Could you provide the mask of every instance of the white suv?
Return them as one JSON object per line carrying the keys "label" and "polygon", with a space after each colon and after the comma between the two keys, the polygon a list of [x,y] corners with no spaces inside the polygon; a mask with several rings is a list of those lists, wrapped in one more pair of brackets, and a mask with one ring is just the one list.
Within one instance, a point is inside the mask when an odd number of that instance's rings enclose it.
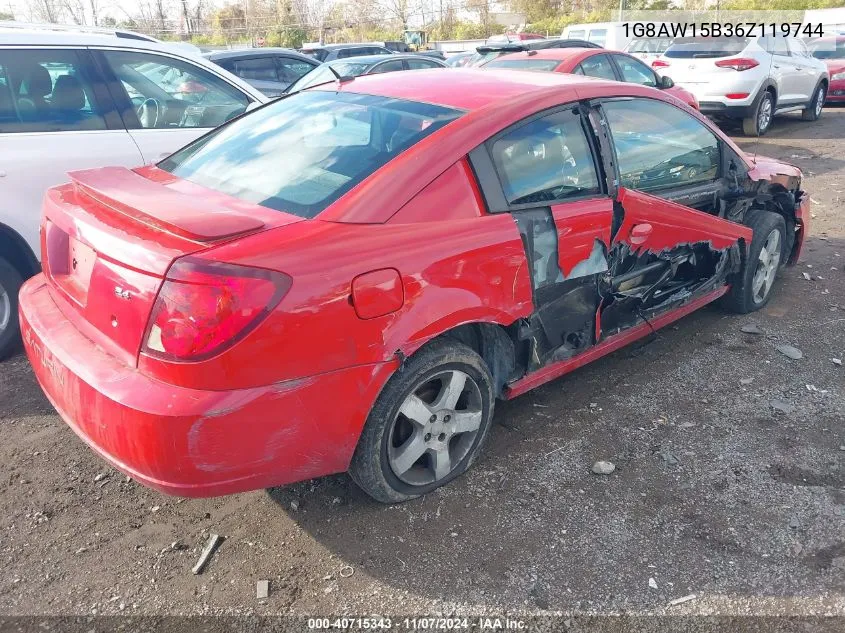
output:
{"label": "white suv", "polygon": [[216,65],[183,48],[169,44],[152,42],[130,33],[93,33],[40,29],[0,28],[0,359],[10,353],[18,341],[17,292],[23,280],[39,271],[39,231],[41,200],[46,188],[65,182],[67,171],[110,165],[134,166],[157,161],[251,106],[268,101],[261,92]]}
{"label": "white suv", "polygon": [[764,135],[768,130],[776,113],[801,110],[804,120],[814,121],[821,115],[829,82],[828,72],[824,63],[811,55],[802,41],[795,38],[774,37],[740,38],[679,38],[651,65],[658,73],[671,77],[674,83],[693,93],[699,101],[701,112],[715,118],[741,119],[744,133],[751,136]]}

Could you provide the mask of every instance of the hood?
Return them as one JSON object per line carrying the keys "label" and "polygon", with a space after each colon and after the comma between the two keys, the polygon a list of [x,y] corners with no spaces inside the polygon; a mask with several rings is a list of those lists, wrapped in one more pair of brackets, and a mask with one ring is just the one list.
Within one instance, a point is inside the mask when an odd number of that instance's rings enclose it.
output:
{"label": "hood", "polygon": [[837,59],[830,60],[824,60],[830,75],[841,72],[845,71],[845,60]]}
{"label": "hood", "polygon": [[791,164],[774,158],[746,153],[745,158],[752,167],[748,174],[751,179],[756,180],[766,180],[774,182],[780,182],[786,186],[789,179],[792,178],[802,179],[802,173],[799,167]]}

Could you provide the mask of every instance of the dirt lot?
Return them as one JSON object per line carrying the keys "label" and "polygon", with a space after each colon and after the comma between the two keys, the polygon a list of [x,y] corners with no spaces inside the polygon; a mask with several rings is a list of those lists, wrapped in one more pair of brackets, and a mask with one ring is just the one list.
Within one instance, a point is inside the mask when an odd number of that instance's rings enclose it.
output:
{"label": "dirt lot", "polygon": [[[760,144],[758,152],[799,164],[815,204],[812,234],[799,267],[785,271],[771,303],[762,313],[740,318],[710,307],[679,322],[649,341],[616,353],[526,396],[498,405],[491,443],[472,471],[446,489],[421,500],[390,508],[373,503],[344,476],[220,499],[178,500],[147,490],[104,465],[58,418],[41,393],[23,355],[0,366],[0,464],[0,614],[184,613],[407,613],[449,610],[662,611],[670,600],[694,593],[697,599],[669,608],[670,613],[845,614],[845,369],[830,360],[845,358],[845,108],[827,109],[818,125],[783,116]],[[202,576],[190,571],[210,532],[227,537]],[[591,474],[590,467],[598,458],[613,461],[618,469],[607,478]],[[790,360],[775,348],[788,343],[804,352],[801,360]],[[271,580],[270,599],[256,600],[256,580]],[[744,334],[741,326],[756,323],[764,334]]]}

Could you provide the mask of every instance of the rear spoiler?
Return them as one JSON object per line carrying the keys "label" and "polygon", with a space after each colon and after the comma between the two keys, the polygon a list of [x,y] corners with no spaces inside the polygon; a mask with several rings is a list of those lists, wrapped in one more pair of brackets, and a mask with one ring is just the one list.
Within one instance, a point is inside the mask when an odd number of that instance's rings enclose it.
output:
{"label": "rear spoiler", "polygon": [[219,240],[263,228],[265,222],[227,207],[217,206],[207,200],[201,200],[143,176],[132,170],[122,167],[108,167],[71,172],[68,174],[77,193],[86,196],[101,205],[134,221],[190,240],[204,242]]}

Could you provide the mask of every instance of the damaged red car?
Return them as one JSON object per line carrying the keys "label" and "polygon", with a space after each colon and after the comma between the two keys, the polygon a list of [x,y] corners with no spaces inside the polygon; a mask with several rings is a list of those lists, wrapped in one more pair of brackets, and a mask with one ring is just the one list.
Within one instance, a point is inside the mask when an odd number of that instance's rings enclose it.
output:
{"label": "damaged red car", "polygon": [[809,202],[796,167],[747,156],[699,113],[652,88],[554,73],[459,69],[342,80],[272,102],[217,129],[153,167],[80,171],[45,197],[42,231],[44,272],[24,284],[19,309],[26,350],[44,391],[67,424],[105,460],[143,484],[174,495],[211,496],[262,488],[345,471],[370,495],[383,502],[399,502],[429,492],[462,474],[477,456],[491,427],[495,401],[514,397],[602,356],[719,298],[736,313],[757,310],[769,300],[779,267],[797,260],[807,228]]}

